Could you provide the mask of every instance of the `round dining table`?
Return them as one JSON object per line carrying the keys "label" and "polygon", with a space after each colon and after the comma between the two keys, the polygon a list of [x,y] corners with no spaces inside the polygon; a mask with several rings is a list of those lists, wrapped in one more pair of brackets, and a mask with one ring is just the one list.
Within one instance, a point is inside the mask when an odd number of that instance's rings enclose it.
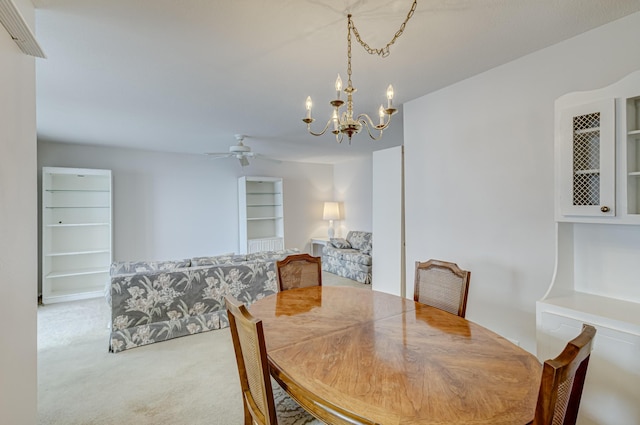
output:
{"label": "round dining table", "polygon": [[363,288],[331,286],[314,286],[283,291],[257,301],[248,307],[251,314],[262,320],[271,374],[291,397],[312,414],[328,424],[476,424],[507,425],[527,424],[533,419],[540,382],[542,366],[535,356],[488,329],[456,315],[394,295]]}

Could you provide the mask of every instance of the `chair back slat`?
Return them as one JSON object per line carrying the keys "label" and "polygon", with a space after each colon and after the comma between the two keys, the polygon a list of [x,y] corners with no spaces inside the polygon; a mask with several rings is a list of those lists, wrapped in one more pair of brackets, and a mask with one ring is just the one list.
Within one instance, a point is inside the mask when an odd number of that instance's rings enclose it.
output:
{"label": "chair back slat", "polygon": [[321,257],[314,257],[308,254],[295,254],[287,257],[282,260],[276,262],[276,270],[278,278],[279,290],[282,291],[295,288],[314,286],[322,286]]}
{"label": "chair back slat", "polygon": [[430,260],[426,262],[416,262],[416,267],[414,293],[414,300],[418,302],[438,308],[461,317],[465,317],[469,282],[471,272],[461,269],[454,263],[437,260]]}

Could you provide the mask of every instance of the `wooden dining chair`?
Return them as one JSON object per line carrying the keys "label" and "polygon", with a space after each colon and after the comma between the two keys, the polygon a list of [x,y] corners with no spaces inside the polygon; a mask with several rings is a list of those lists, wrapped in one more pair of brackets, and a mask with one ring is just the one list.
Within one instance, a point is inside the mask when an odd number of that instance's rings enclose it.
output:
{"label": "wooden dining chair", "polygon": [[596,329],[592,326],[584,324],[581,333],[567,344],[561,354],[554,359],[544,361],[542,376],[534,418],[532,425],[575,425],[577,419],[580,402]]}
{"label": "wooden dining chair", "polygon": [[266,425],[323,424],[301,407],[282,390],[270,377],[262,321],[252,316],[243,303],[230,296],[226,296],[225,301],[239,374],[243,400],[245,425]]}
{"label": "wooden dining chair", "polygon": [[322,285],[321,257],[313,257],[307,253],[290,255],[282,260],[276,262],[276,270],[278,283],[280,291],[296,288]]}
{"label": "wooden dining chair", "polygon": [[464,318],[466,313],[467,296],[471,272],[461,269],[454,263],[431,259],[425,262],[416,261],[415,266],[414,301],[429,305],[459,316]]}

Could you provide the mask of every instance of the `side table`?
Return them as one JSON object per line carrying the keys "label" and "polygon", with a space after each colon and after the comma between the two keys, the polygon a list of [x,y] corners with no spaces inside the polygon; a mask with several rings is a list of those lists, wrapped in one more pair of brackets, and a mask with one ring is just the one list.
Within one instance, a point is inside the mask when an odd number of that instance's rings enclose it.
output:
{"label": "side table", "polygon": [[310,243],[310,254],[317,257],[320,256],[321,258],[323,247],[329,242],[329,238],[311,238]]}

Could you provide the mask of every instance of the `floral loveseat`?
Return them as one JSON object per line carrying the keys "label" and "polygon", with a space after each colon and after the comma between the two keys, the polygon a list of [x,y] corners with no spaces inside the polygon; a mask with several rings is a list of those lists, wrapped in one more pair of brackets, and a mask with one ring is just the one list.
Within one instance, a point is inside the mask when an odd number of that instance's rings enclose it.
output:
{"label": "floral loveseat", "polygon": [[372,277],[372,259],[371,255],[372,245],[372,233],[361,231],[349,231],[345,239],[337,238],[331,238],[327,244],[323,247],[322,262],[322,269],[329,272],[363,283],[370,284]]}
{"label": "floral loveseat", "polygon": [[109,348],[112,353],[177,337],[218,329],[228,326],[224,297],[229,294],[247,304],[277,292],[275,261],[285,258],[288,254],[299,253],[297,249],[239,255],[232,254],[212,257],[200,257],[176,261],[128,262],[114,262],[111,266],[111,279],[107,297],[111,306],[111,331]]}

